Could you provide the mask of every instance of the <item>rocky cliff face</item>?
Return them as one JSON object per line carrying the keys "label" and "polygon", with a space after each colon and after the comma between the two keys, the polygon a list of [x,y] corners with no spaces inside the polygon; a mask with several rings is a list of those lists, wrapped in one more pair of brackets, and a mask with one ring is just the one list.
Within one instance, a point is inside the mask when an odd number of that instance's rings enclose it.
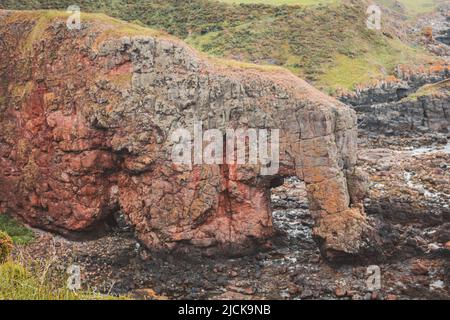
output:
{"label": "rocky cliff face", "polygon": [[[205,58],[176,39],[102,16],[82,15],[82,30],[69,30],[61,13],[0,11],[0,155],[0,204],[2,209],[19,215],[31,225],[73,235],[94,228],[115,211],[121,211],[126,215],[144,244],[150,248],[169,249],[193,245],[219,251],[242,250],[273,233],[269,189],[279,184],[282,177],[297,176],[305,182],[312,214],[316,222],[314,234],[326,254],[358,254],[365,246],[364,235],[367,230],[364,214],[358,205],[361,199],[359,178],[354,173],[356,150],[356,117],[354,111],[337,101],[322,94],[301,80],[282,70],[247,66],[235,66],[231,63]],[[262,177],[260,165],[178,165],[171,161],[171,132],[180,127],[193,130],[194,121],[202,121],[204,129],[247,128],[280,129],[280,171],[274,175]]]}
{"label": "rocky cliff face", "polygon": [[365,106],[377,104],[396,102],[412,94],[425,85],[441,82],[450,78],[450,65],[444,62],[441,64],[435,64],[427,67],[423,66],[414,67],[408,66],[398,66],[395,75],[382,80],[376,81],[368,85],[361,85],[356,87],[354,91],[341,92],[337,94],[338,99],[347,104],[354,106]]}
{"label": "rocky cliff face", "polygon": [[366,131],[371,132],[376,132],[389,135],[418,134],[426,132],[433,132],[448,133],[450,128],[450,102],[449,87],[450,81],[446,80],[437,84],[424,87],[414,95],[396,102],[354,107],[361,116],[360,127]]}
{"label": "rocky cliff face", "polygon": [[450,79],[450,68],[449,64],[431,66],[427,68],[423,67],[411,69],[399,67],[397,71],[397,77],[392,77],[365,87],[358,88],[353,92],[342,93],[339,98],[343,102],[352,105],[357,112],[359,121],[359,126],[365,133],[393,135],[405,135],[418,134],[426,132],[433,132],[448,133],[450,129]]}

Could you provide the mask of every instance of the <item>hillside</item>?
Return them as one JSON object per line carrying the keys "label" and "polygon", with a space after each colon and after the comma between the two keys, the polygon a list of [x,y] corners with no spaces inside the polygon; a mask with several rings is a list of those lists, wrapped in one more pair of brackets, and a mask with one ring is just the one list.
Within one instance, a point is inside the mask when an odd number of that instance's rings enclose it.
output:
{"label": "hillside", "polygon": [[427,13],[433,11],[440,5],[449,2],[446,0],[376,0],[376,2],[385,7],[395,11],[395,12],[403,14],[409,18],[413,18],[420,14]]}
{"label": "hillside", "polygon": [[[446,0],[376,0],[375,2],[385,7],[412,18],[417,15],[435,10],[439,4],[446,2]],[[237,4],[255,4],[280,5],[316,5],[342,2],[344,0],[218,0],[223,2]]]}
{"label": "hillside", "polygon": [[[184,40],[198,49],[211,55],[260,64],[268,64],[282,66],[329,92],[340,88],[351,89],[356,85],[390,74],[398,64],[422,64],[435,60],[422,49],[406,43],[402,32],[390,22],[390,18],[386,17],[381,31],[369,30],[366,26],[366,4],[362,1],[332,0],[262,1],[258,4],[247,2],[238,5],[228,3],[233,1],[218,2],[202,0],[182,1],[171,0],[167,1],[158,0],[144,1],[133,0],[99,1],[77,1],[84,11],[103,12],[109,15],[164,30]],[[14,9],[65,9],[72,3],[68,0],[36,0],[32,2],[21,0],[5,0],[0,7]],[[408,1],[404,1],[403,9],[416,13],[432,7],[428,4],[434,0],[421,0],[413,5]],[[381,0],[384,4],[396,9],[391,1]],[[280,4],[297,4],[292,6],[286,6]]]}

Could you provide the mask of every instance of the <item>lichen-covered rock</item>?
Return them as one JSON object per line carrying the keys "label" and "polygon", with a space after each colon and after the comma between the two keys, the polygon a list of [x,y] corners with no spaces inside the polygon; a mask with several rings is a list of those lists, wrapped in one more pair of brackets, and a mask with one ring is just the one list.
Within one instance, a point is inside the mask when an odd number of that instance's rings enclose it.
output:
{"label": "lichen-covered rock", "polygon": [[[290,73],[281,69],[242,65],[206,58],[177,39],[103,17],[83,15],[82,30],[68,30],[63,17],[59,14],[0,11],[0,37],[3,41],[0,53],[0,162],[0,206],[20,215],[31,225],[71,234],[93,229],[111,213],[122,210],[136,230],[139,237],[147,247],[158,249],[192,245],[221,251],[240,250],[273,234],[269,190],[287,176],[298,176],[306,185],[311,211],[317,223],[316,236],[328,248],[340,253],[357,254],[365,223],[364,214],[349,191],[346,173],[352,173],[356,160],[356,115],[350,108],[316,90]],[[192,133],[195,121],[202,121],[203,129],[251,128],[280,130],[280,170],[274,175],[261,175],[261,165],[216,164],[212,165],[177,165],[171,161],[172,142],[170,136],[176,128],[186,128]]]}

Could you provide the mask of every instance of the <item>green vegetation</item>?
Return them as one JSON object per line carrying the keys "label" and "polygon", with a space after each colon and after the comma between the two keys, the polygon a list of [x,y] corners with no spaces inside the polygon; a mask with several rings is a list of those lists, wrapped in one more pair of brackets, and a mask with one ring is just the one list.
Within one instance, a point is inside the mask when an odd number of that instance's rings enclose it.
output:
{"label": "green vegetation", "polygon": [[[29,260],[15,258],[15,260],[9,257],[14,245],[25,245],[34,240],[34,233],[15,220],[4,214],[0,214],[0,300],[66,300],[83,300],[87,299],[91,300],[104,299],[125,299],[128,297],[116,297],[95,293],[91,291],[72,291],[66,288],[67,277],[64,271],[58,268],[53,261]],[[19,256],[22,256],[19,249]]]}
{"label": "green vegetation", "polygon": [[11,252],[13,247],[13,243],[11,237],[10,239],[9,235],[4,232],[0,231],[0,264],[5,262],[9,256]]}
{"label": "green vegetation", "polygon": [[405,100],[416,100],[421,97],[433,95],[441,93],[449,95],[450,91],[450,79],[448,79],[437,83],[425,85],[418,90],[413,94],[412,94],[405,98]]}
{"label": "green vegetation", "polygon": [[309,5],[326,4],[333,3],[338,1],[340,0],[220,0],[220,1],[229,3],[242,4],[256,4],[277,5]]}
{"label": "green vegetation", "polygon": [[416,15],[430,12],[436,9],[438,5],[449,0],[376,0],[377,3],[398,12],[406,15],[410,17],[415,17]]}
{"label": "green vegetation", "polygon": [[285,8],[276,15],[225,29],[202,34],[193,34],[185,39],[188,43],[199,49],[212,55],[232,58],[264,64],[273,64],[283,66],[299,76],[312,82],[322,89],[331,92],[340,88],[351,89],[357,84],[364,83],[391,73],[398,64],[406,63],[419,64],[431,62],[426,53],[403,43],[392,35],[387,36],[383,33],[366,29],[364,6],[329,5],[324,7],[298,8]]}
{"label": "green vegetation", "polygon": [[34,235],[33,231],[27,228],[14,219],[5,214],[0,214],[0,233],[3,232],[9,235],[13,239],[14,244],[21,245],[28,244],[34,240]]}
{"label": "green vegetation", "polygon": [[[351,89],[357,84],[367,82],[391,73],[397,65],[402,63],[423,64],[432,61],[423,51],[397,39],[394,29],[386,25],[383,31],[369,30],[366,25],[366,11],[368,2],[356,0],[228,0],[219,1],[197,0],[186,1],[168,0],[95,0],[80,0],[76,2],[83,11],[104,13],[111,16],[136,23],[140,26],[123,26],[116,28],[124,30],[140,28],[137,32],[143,32],[141,25],[163,30],[184,40],[199,50],[215,57],[235,59],[243,62],[278,66],[286,68],[324,90],[331,92],[341,88]],[[4,0],[0,7],[16,9],[65,9],[72,4],[72,0]],[[404,8],[410,16],[433,9],[441,0],[400,0]],[[378,2],[397,11],[394,0],[378,0]],[[90,18],[102,20],[104,16],[91,14]]]}
{"label": "green vegetation", "polygon": [[356,84],[370,83],[372,79],[376,79],[384,74],[391,73],[400,64],[406,64],[410,63],[423,64],[429,63],[433,61],[424,50],[410,47],[403,43],[397,39],[381,39],[382,43],[374,43],[366,42],[365,52],[352,58],[345,55],[338,55],[330,67],[324,74],[318,84],[332,91],[342,88],[350,89]]}
{"label": "green vegetation", "polygon": [[[447,1],[448,0],[375,0],[375,2],[388,8],[404,14],[408,16],[413,17],[419,14],[430,12],[437,8],[438,5]],[[304,6],[327,4],[341,2],[344,0],[219,0],[223,2],[238,4],[262,4],[278,6],[279,5],[306,5]]]}
{"label": "green vegetation", "polygon": [[50,269],[48,264],[34,262],[32,266],[27,266],[22,263],[15,261],[10,260],[0,265],[0,300],[99,300],[122,299],[126,299],[126,297],[116,297],[104,295],[88,291],[82,291],[78,292],[72,291],[66,288],[64,278],[61,274],[56,273]]}
{"label": "green vegetation", "polygon": [[[104,38],[111,36],[134,35],[160,36],[163,32],[145,27],[132,23],[110,17],[102,13],[87,13],[81,12],[81,20],[88,21],[95,21],[98,23],[103,23],[105,28],[99,41]],[[64,11],[52,10],[25,10],[20,12],[20,14],[15,16],[15,20],[35,18],[36,22],[29,34],[24,37],[23,45],[23,51],[26,52],[32,51],[34,43],[44,36],[46,29],[50,24],[50,22],[58,19],[64,21],[70,16],[70,13]],[[27,86],[23,88],[22,95],[27,92],[28,86],[27,82]],[[19,91],[18,87],[15,91]]]}

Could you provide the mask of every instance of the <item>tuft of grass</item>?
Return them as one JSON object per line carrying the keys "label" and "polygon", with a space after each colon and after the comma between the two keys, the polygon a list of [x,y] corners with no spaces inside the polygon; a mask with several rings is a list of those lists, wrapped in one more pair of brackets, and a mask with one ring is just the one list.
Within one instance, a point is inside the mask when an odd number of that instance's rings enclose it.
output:
{"label": "tuft of grass", "polygon": [[6,260],[9,256],[12,250],[13,246],[13,242],[9,235],[2,231],[0,231],[0,264],[6,261]]}
{"label": "tuft of grass", "polygon": [[16,220],[5,214],[0,214],[0,230],[8,234],[16,245],[24,245],[29,243],[33,241],[35,237],[33,231],[27,228],[20,223]]}
{"label": "tuft of grass", "polygon": [[32,268],[25,265],[17,261],[10,260],[0,265],[0,300],[101,300],[124,299],[128,297],[117,297],[95,293],[91,291],[80,291],[78,292],[70,290],[65,286],[64,281],[58,280],[51,280],[48,275],[48,271],[45,266],[41,265],[37,269],[36,265]]}
{"label": "tuft of grass", "polygon": [[447,94],[447,96],[450,92],[450,79],[447,79],[440,82],[431,84],[424,85],[424,86],[420,88],[414,93],[403,99],[408,100],[417,100],[418,98],[437,94],[442,93]]}

